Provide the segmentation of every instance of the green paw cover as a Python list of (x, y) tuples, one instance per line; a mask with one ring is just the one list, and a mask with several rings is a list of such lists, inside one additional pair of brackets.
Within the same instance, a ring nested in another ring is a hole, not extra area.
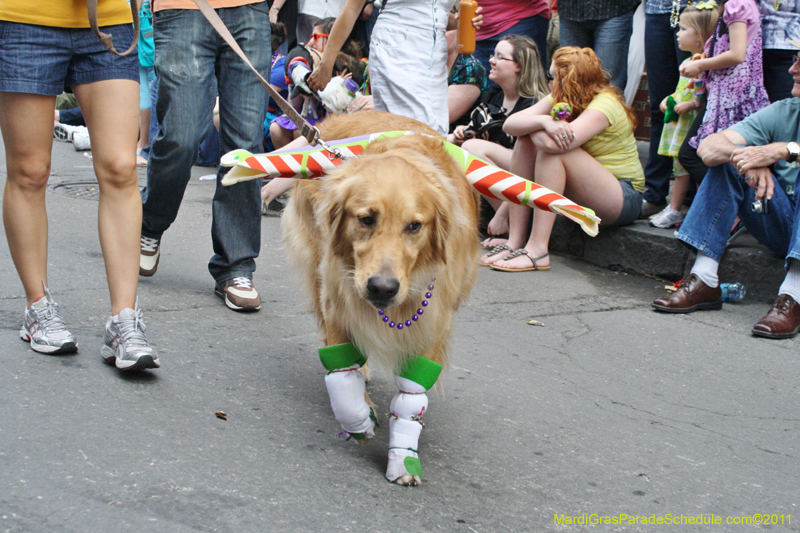
[(435, 384), (442, 369), (442, 365), (422, 356), (416, 355), (410, 357), (400, 376), (416, 383), (428, 390)]
[(367, 360), (354, 344), (350, 343), (329, 346), (319, 349), (319, 356), (322, 363), (326, 370), (331, 371), (347, 368), (357, 364), (363, 367)]
[(422, 479), (422, 472), (421, 463), (419, 458), (409, 456), (404, 459), (404, 465), (406, 469), (409, 474), (418, 476)]

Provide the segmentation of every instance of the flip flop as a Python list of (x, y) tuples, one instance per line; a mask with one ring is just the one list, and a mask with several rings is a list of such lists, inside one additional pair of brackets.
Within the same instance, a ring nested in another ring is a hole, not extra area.
[(493, 264), (489, 266), (494, 270), (509, 272), (541, 271), (550, 270), (550, 265), (539, 267), (536, 262), (550, 255), (546, 253), (536, 258), (532, 257), (526, 249), (522, 248), (517, 250), (516, 250), (504, 258), (506, 260), (512, 259), (521, 255), (527, 256), (531, 260), (533, 267), (517, 268), (513, 268), (497, 266)]
[(148, 162), (149, 161), (142, 156), (138, 154), (136, 156), (136, 166), (139, 167), (143, 167), (147, 166)]
[[(512, 248), (506, 244), (500, 244), (488, 251), (486, 255), (495, 255), (501, 252), (506, 250), (513, 253)], [(480, 266), (488, 266), (492, 267), (493, 263), (486, 263), (479, 261)]]

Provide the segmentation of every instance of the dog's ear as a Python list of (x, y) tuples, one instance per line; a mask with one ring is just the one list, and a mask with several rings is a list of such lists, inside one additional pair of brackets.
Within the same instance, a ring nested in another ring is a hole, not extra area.
[(345, 238), (344, 233), (347, 220), (347, 215), (345, 207), (346, 202), (349, 197), (351, 187), (348, 179), (334, 178), (324, 187), (322, 192), (326, 197), (324, 204), (324, 212), (320, 218), (327, 226), (327, 235), (330, 242), (331, 249), (334, 254), (340, 257), (344, 257), (351, 253), (351, 248), (349, 244), (349, 240)]
[(438, 188), (434, 188), (431, 197), (434, 203), (435, 213), (432, 224), (431, 233), (431, 252), (434, 259), (446, 264), (446, 245), (452, 222), (449, 215), (450, 211), (448, 204), (449, 200), (445, 195), (443, 191)]

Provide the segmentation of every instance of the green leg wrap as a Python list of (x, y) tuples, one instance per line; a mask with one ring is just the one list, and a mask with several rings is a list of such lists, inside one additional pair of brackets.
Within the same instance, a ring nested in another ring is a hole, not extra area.
[(348, 368), (356, 364), (363, 367), (367, 359), (352, 342), (320, 348), (319, 351), (319, 356), (322, 363), (326, 370), (331, 371)]
[(403, 378), (408, 379), (422, 386), (425, 390), (429, 390), (436, 382), (441, 372), (443, 367), (439, 364), (425, 357), (417, 355), (409, 356), (408, 361), (399, 376)]

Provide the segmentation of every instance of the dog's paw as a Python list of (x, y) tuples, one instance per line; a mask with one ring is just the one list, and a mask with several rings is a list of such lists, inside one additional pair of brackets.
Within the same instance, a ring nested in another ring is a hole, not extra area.
[(420, 461), (416, 453), (410, 450), (390, 449), (389, 452), (386, 479), (394, 483), (405, 486), (416, 486), (420, 484), (422, 479), (422, 469)]
[(421, 484), (421, 477), (416, 475), (407, 474), (400, 477), (393, 481), (395, 483), (402, 486), (417, 486)]

